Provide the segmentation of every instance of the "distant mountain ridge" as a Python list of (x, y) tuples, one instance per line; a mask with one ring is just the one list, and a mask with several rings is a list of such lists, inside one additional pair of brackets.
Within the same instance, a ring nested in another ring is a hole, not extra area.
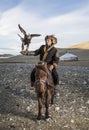
[(7, 57), (14, 56), (12, 54), (0, 54), (0, 57)]
[(67, 48), (72, 48), (85, 49), (89, 49), (89, 41), (83, 43), (72, 45), (74, 46), (70, 46)]

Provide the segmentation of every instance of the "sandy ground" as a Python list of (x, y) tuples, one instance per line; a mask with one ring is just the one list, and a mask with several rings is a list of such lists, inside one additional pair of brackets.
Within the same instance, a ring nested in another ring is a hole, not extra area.
[(20, 64), (15, 63), (11, 64), (3, 63), (4, 64), (0, 64), (0, 130), (89, 130), (89, 67), (69, 66), (58, 66), (57, 70), (59, 74), (59, 80), (60, 78), (59, 85), (59, 97), (55, 99), (55, 104), (49, 108), (51, 118), (47, 120), (45, 120), (44, 116), (45, 108), (43, 108), (43, 119), (39, 121), (36, 120), (37, 114), (37, 100), (35, 91), (30, 87), (30, 74), (34, 66), (33, 64)]

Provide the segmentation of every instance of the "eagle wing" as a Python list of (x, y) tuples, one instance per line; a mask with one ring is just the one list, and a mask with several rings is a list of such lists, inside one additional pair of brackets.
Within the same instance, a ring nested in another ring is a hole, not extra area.
[(26, 35), (28, 36), (27, 41), (29, 43), (31, 43), (31, 39), (34, 37), (37, 37), (42, 35), (40, 34), (28, 34), (30, 35)]
[(40, 34), (31, 34), (31, 38), (33, 37), (37, 37), (42, 35)]
[(25, 35), (26, 35), (26, 32), (20, 25), (19, 23), (18, 26), (21, 32)]

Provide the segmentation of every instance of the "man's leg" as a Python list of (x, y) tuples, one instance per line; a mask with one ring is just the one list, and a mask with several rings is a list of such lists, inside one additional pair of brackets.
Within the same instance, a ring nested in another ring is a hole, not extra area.
[(35, 75), (36, 69), (34, 68), (31, 73), (31, 87), (35, 86), (34, 85), (35, 79)]
[(54, 85), (59, 85), (59, 77), (57, 72), (55, 68), (52, 70), (53, 82), (54, 80)]
[(55, 68), (54, 68), (52, 72), (53, 79), (55, 87), (55, 91), (54, 92), (57, 97), (59, 96), (59, 89), (58, 91), (59, 83), (59, 77), (57, 72)]

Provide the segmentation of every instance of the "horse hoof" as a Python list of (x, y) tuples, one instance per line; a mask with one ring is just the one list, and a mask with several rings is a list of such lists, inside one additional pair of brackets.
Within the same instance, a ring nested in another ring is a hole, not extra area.
[(41, 116), (39, 116), (38, 115), (37, 120), (41, 120)]
[(45, 116), (45, 119), (49, 119), (51, 117), (49, 116)]
[(51, 102), (51, 105), (54, 105), (54, 102)]

